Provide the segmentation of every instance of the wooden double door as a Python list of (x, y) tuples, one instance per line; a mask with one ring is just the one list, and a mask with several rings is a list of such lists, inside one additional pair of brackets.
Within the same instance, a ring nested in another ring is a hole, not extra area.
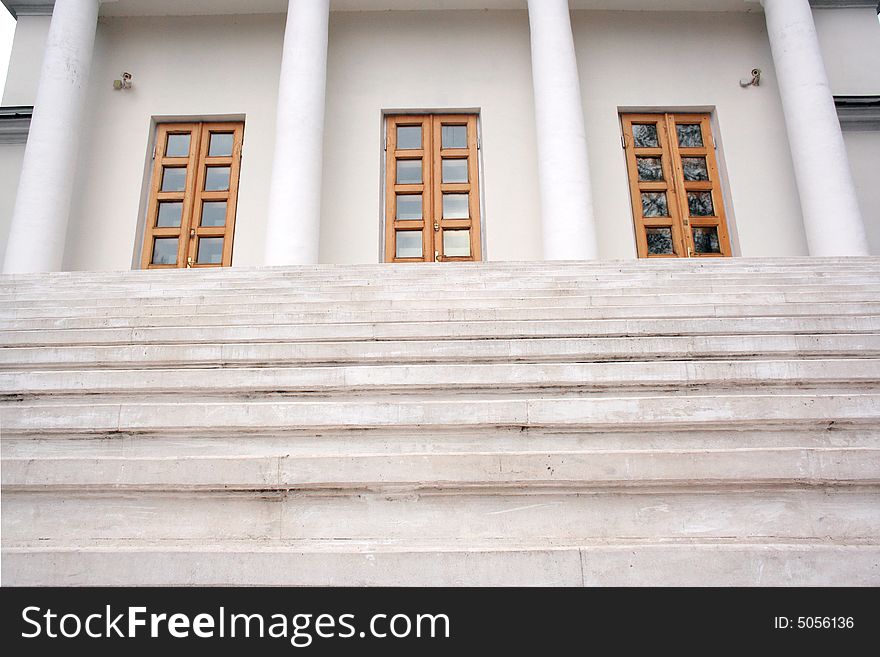
[(244, 126), (242, 122), (201, 123), (164, 123), (157, 126), (152, 179), (141, 260), (142, 268), (149, 269), (221, 267), (231, 265)]
[(638, 253), (640, 258), (687, 257), (723, 257), (732, 255), (715, 152), (715, 143), (708, 114), (665, 114), (625, 114), (621, 116), (634, 218)]
[(385, 232), (385, 262), (448, 262), (481, 260), (480, 204), (477, 121), (476, 115), (395, 115), (386, 117)]

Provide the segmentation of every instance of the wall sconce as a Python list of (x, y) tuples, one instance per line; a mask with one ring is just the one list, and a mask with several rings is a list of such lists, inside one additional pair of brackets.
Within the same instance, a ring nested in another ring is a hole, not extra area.
[(121, 75), (121, 79), (117, 79), (113, 81), (113, 88), (116, 90), (127, 90), (132, 88), (132, 75), (128, 72), (123, 72)]
[(751, 77), (750, 79), (741, 79), (739, 82), (740, 86), (744, 88), (748, 88), (750, 86), (760, 86), (760, 81), (762, 73), (761, 69), (757, 68), (753, 68), (750, 73)]

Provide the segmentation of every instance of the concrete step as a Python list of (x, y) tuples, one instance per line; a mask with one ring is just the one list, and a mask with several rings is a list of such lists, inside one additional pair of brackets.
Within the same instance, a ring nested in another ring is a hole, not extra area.
[(510, 318), (521, 319), (540, 318), (557, 319), (591, 317), (672, 316), (728, 316), (740, 313), (754, 315), (791, 315), (840, 313), (853, 314), (853, 307), (860, 314), (877, 314), (878, 304), (868, 300), (880, 296), (879, 288), (877, 293), (830, 293), (703, 295), (663, 295), (655, 298), (618, 296), (596, 297), (562, 297), (557, 300), (543, 297), (496, 299), (489, 301), (480, 298), (452, 299), (444, 301), (439, 309), (437, 299), (374, 301), (297, 302), (153, 305), (140, 305), (131, 300), (118, 307), (54, 307), (50, 309), (18, 309), (3, 313), (0, 329), (17, 330), (64, 328), (92, 328), (179, 325), (183, 322), (194, 325), (231, 325), (247, 323), (262, 324), (304, 321), (393, 321), (396, 316), (401, 321), (463, 319), (485, 316), (487, 303), (491, 303), (494, 313), (500, 319)]
[(584, 394), (634, 392), (651, 394), (664, 389), (686, 394), (702, 390), (721, 391), (768, 388), (796, 390), (813, 387), (842, 390), (880, 389), (880, 358), (866, 359), (759, 361), (568, 363), (372, 365), (325, 367), (250, 368), (157, 370), (98, 370), (27, 372), (0, 372), (0, 394), (18, 398), (70, 396), (129, 395), (136, 397), (162, 395), (182, 399), (197, 389), (200, 396), (252, 397), (258, 395), (324, 394), (347, 395), (389, 393), (399, 395), (426, 393), (441, 395), (568, 392)]
[(780, 542), (827, 543), (829, 535), (842, 545), (877, 545), (876, 528), (880, 518), (880, 499), (876, 487), (803, 487), (782, 485), (730, 490), (669, 486), (652, 489), (533, 488), (526, 494), (503, 490), (441, 490), (398, 493), (394, 491), (262, 492), (240, 491), (212, 492), (113, 492), (45, 491), (35, 495), (21, 490), (4, 493), (3, 538), (6, 549), (90, 544), (108, 551), (144, 543), (244, 541), (265, 545), (278, 541), (309, 541), (314, 547), (336, 541), (395, 544), (399, 549), (415, 546), (449, 548), (462, 540), (502, 548), (525, 542), (551, 548), (554, 544), (637, 543), (658, 544), (689, 541), (725, 541), (737, 536), (750, 536), (753, 544)]
[(77, 544), (12, 546), (4, 549), (2, 575), (8, 586), (44, 585), (47, 572), (58, 585), (151, 586), (398, 586), (403, 582), (434, 586), (706, 586), (838, 586), (844, 581), (856, 586), (876, 586), (880, 580), (880, 546), (873, 544), (771, 540), (744, 543), (703, 538), (654, 544), (638, 541), (526, 544), (450, 540), (442, 544), (402, 546), (394, 542), (318, 541), (127, 541), (107, 547), (90, 540)]
[(778, 273), (789, 274), (798, 272), (816, 278), (840, 271), (861, 271), (876, 272), (879, 266), (875, 257), (848, 257), (836, 258), (804, 257), (800, 258), (746, 258), (690, 260), (654, 260), (526, 262), (499, 262), (389, 265), (385, 264), (306, 265), (283, 267), (244, 268), (143, 271), (68, 272), (47, 274), (17, 274), (4, 276), (3, 280), (23, 284), (45, 284), (47, 280), (73, 283), (85, 281), (145, 280), (164, 283), (183, 280), (250, 279), (271, 279), (277, 281), (318, 277), (322, 280), (357, 279), (379, 272), (398, 278), (493, 276), (517, 276), (525, 273), (548, 277), (555, 276), (582, 276), (586, 274), (645, 273), (656, 275), (679, 272), (704, 274), (732, 272), (763, 274)]
[(671, 336), (575, 338), (561, 339), (541, 337), (520, 339), (487, 338), (483, 339), (393, 340), (372, 340), (327, 342), (217, 343), (173, 345), (47, 346), (0, 348), (0, 370), (7, 369), (36, 371), (47, 369), (109, 369), (217, 368), (328, 365), (377, 365), (399, 363), (535, 363), (556, 362), (591, 363), (611, 361), (643, 362), (657, 360), (685, 360), (689, 361), (728, 360), (749, 361), (767, 359), (880, 358), (880, 333), (855, 333), (850, 334)]
[(731, 311), (743, 315), (726, 317), (711, 316), (647, 317), (592, 319), (500, 319), (501, 311), (486, 311), (479, 320), (385, 321), (303, 323), (230, 326), (187, 326), (163, 327), (71, 329), (0, 331), (0, 343), (9, 346), (167, 344), (190, 344), (236, 342), (271, 343), (275, 342), (377, 340), (430, 340), (490, 338), (497, 339), (534, 338), (717, 335), (877, 333), (880, 329), (880, 316), (861, 316), (854, 307), (852, 315), (831, 314), (826, 316), (809, 315), (747, 316), (742, 308), (731, 307)]
[(477, 427), (516, 426), (634, 430), (641, 428), (711, 427), (724, 428), (787, 424), (805, 426), (859, 425), (880, 428), (880, 394), (818, 395), (744, 394), (740, 395), (491, 399), (468, 399), (384, 401), (289, 401), (283, 398), (269, 401), (197, 401), (198, 393), (167, 403), (121, 403), (9, 404), (3, 411), (4, 435), (65, 433), (108, 434), (115, 432), (179, 431), (214, 434), (236, 431), (283, 431), (292, 429), (414, 427)]
[(844, 486), (830, 487), (774, 485), (726, 490), (720, 488), (670, 485), (651, 489), (559, 487), (548, 490), (532, 485), (527, 492), (508, 490), (427, 490), (398, 492), (389, 489), (352, 491), (236, 491), (114, 492), (44, 491), (36, 495), (25, 491), (9, 491), (3, 495), (3, 541), (8, 545), (32, 544), (48, 538), (58, 543), (87, 540), (111, 545), (130, 540), (252, 540), (285, 539), (326, 541), (345, 537), (350, 540), (442, 543), (465, 535), (473, 540), (521, 540), (536, 536), (546, 541), (647, 540), (710, 538), (718, 539), (747, 535), (778, 540), (818, 540), (833, 535), (843, 542), (875, 542), (880, 515), (880, 496), (875, 486)]
[[(55, 287), (38, 290), (6, 286), (0, 287), (0, 309), (9, 310), (18, 308), (51, 310), (61, 301), (71, 308), (111, 308), (131, 303), (136, 300), (144, 304), (184, 305), (189, 304), (328, 302), (339, 301), (383, 301), (407, 304), (424, 300), (423, 290), (429, 290), (432, 298), (444, 301), (475, 299), (509, 299), (543, 297), (559, 302), (567, 297), (596, 298), (600, 300), (604, 297), (636, 297), (750, 294), (830, 294), (836, 292), (855, 294), (874, 291), (878, 288), (879, 276), (875, 279), (833, 280), (816, 283), (797, 277), (790, 279), (745, 277), (740, 280), (693, 278), (682, 283), (625, 278), (618, 281), (605, 280), (561, 282), (496, 285), (490, 286), (486, 283), (465, 285), (461, 281), (443, 282), (413, 282), (409, 285), (365, 286), (306, 286), (272, 287), (249, 284), (181, 286), (134, 285), (118, 286), (78, 285), (67, 290)], [(100, 295), (89, 294), (94, 290)]]
[(750, 454), (766, 450), (786, 450), (793, 454), (814, 450), (871, 450), (877, 448), (880, 434), (871, 426), (849, 426), (837, 423), (811, 426), (765, 425), (747, 429), (702, 427), (668, 430), (607, 428), (477, 427), (389, 427), (362, 429), (288, 429), (283, 431), (243, 432), (232, 431), (210, 435), (181, 431), (76, 435), (76, 440), (63, 433), (42, 435), (32, 434), (6, 435), (0, 443), (3, 458), (24, 462), (30, 459), (66, 460), (141, 459), (146, 461), (201, 458), (226, 459), (234, 457), (271, 458), (387, 457), (390, 462), (402, 456), (497, 454), (499, 458), (515, 459), (519, 454), (548, 456), (561, 453), (604, 454), (615, 452), (625, 456), (630, 453), (731, 453), (741, 450)]
[(275, 269), (51, 274), (0, 277), (0, 380), (3, 573), (6, 584), (572, 584), (880, 584), (880, 259), (858, 258), (595, 263), (488, 263), (465, 266), (311, 266)]
[(416, 310), (412, 309), (347, 311), (343, 308), (313, 312), (306, 310), (279, 313), (259, 312), (257, 307), (243, 309), (219, 308), (222, 314), (180, 313), (161, 315), (144, 315), (121, 318), (29, 319), (0, 322), (5, 335), (19, 331), (84, 330), (118, 328), (264, 326), (286, 325), (306, 323), (313, 324), (419, 322), (538, 321), (545, 319), (549, 321), (619, 319), (652, 319), (720, 317), (759, 317), (880, 316), (880, 303), (794, 303), (756, 306), (732, 303), (708, 305), (607, 306), (562, 308), (548, 307), (501, 308), (489, 310), (484, 308)]
[(466, 281), (458, 280), (418, 280), (366, 285), (353, 283), (311, 284), (299, 281), (283, 287), (257, 286), (249, 282), (210, 282), (185, 281), (175, 284), (161, 285), (154, 283), (148, 285), (102, 286), (98, 283), (84, 283), (68, 288), (54, 286), (43, 288), (0, 286), (0, 308), (50, 308), (61, 301), (70, 306), (117, 306), (133, 299), (170, 304), (185, 303), (210, 303), (219, 299), (224, 301), (254, 298), (259, 301), (333, 300), (340, 299), (371, 301), (386, 299), (417, 299), (416, 289), (442, 300), (480, 295), (485, 298), (525, 296), (552, 297), (627, 294), (638, 296), (665, 294), (760, 292), (796, 292), (805, 288), (817, 288), (821, 290), (872, 288), (880, 284), (880, 271), (877, 275), (843, 276), (819, 280), (806, 279), (800, 275), (784, 277), (777, 275), (764, 278), (747, 274), (735, 279), (727, 277), (709, 278), (691, 275), (667, 280), (622, 276), (618, 279), (603, 278), (545, 281), (532, 279), (491, 282), (483, 280)]
[(307, 456), (282, 454), (251, 456), (247, 445), (239, 445), (240, 454), (223, 456), (181, 456), (173, 452), (155, 457), (107, 456), (94, 448), (92, 457), (79, 456), (3, 457), (2, 480), (5, 495), (16, 491), (80, 490), (86, 492), (106, 490), (202, 491), (314, 491), (441, 490), (518, 489), (526, 486), (536, 489), (619, 487), (652, 489), (658, 486), (738, 488), (773, 485), (805, 485), (880, 484), (880, 440), (869, 447), (732, 447), (695, 450), (663, 449), (532, 452), (527, 450), (495, 452), (479, 443), (462, 452), (361, 453), (358, 443), (348, 440), (333, 454)]

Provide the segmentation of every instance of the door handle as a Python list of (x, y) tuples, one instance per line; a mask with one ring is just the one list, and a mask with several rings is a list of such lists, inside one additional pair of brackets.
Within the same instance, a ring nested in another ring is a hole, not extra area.
[(434, 259), (435, 262), (442, 262), (443, 260), (443, 256), (441, 255), (440, 254), (438, 250), (435, 250), (435, 254)]

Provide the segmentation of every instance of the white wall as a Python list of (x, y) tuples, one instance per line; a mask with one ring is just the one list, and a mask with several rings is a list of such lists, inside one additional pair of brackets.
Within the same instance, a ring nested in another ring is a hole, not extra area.
[[(152, 138), (151, 119), (155, 116), (202, 117), (245, 115), (244, 147), (233, 260), (236, 266), (262, 265), (264, 234), (284, 18), (277, 15), (243, 16), (152, 18), (102, 18), (99, 25), (87, 113), (89, 124), (83, 139), (77, 193), (69, 226), (64, 269), (129, 269), (142, 241), (142, 227), (138, 222), (143, 196), (145, 171)], [(133, 73), (133, 90), (113, 91), (112, 82), (124, 69)]]
[(880, 94), (880, 25), (875, 8), (848, 8), (844, 9), (813, 10), (817, 32), (832, 90), (835, 95), (843, 95)]
[[(334, 12), (331, 17), (320, 260), (332, 263), (377, 262), (381, 243), (381, 111), (389, 109), (480, 109), (482, 119), (486, 241), (489, 260), (540, 259), (541, 244), (527, 14), (523, 11), (453, 11), (449, 12)], [(715, 109), (720, 162), (728, 184), (731, 229), (740, 254), (749, 256), (804, 255), (806, 246), (777, 89), (762, 15), (741, 13), (575, 12), (572, 19), (581, 74), (602, 258), (634, 258), (635, 246), (624, 155), (619, 142), (618, 108)], [(283, 28), (282, 15), (100, 19), (89, 99), (90, 124), (84, 136), (78, 194), (70, 223), (66, 269), (128, 269), (143, 238), (139, 224), (153, 116), (246, 115), (245, 141), (234, 257), (235, 266), (262, 265), (268, 185), (274, 137), (274, 118)], [(766, 73), (761, 88), (741, 89), (738, 83), (756, 65)], [(134, 73), (134, 90), (115, 92), (111, 83), (124, 69)]]
[[(3, 106), (26, 105), (34, 105), (51, 16), (20, 16), (17, 21), (9, 64), (9, 68), (2, 100)], [(0, 11), (6, 11), (1, 7)]]
[(880, 184), (878, 184), (878, 171), (880, 171), (880, 131), (876, 130), (870, 131), (844, 130), (844, 138), (855, 182), (859, 202), (867, 232), (869, 251), (872, 255), (880, 256)]
[(525, 11), (454, 11), (446, 12), (411, 12), (331, 13), (321, 246), (321, 262), (377, 262), (382, 238), (380, 199), (381, 172), (381, 111), (391, 109), (454, 109), (477, 108), (481, 110), (487, 260), (541, 259), (541, 251), (534, 116), (531, 86), (528, 20)]
[[(6, 82), (1, 105), (5, 106), (34, 105), (50, 18), (46, 16), (22, 16), (17, 20)], [(15, 201), (25, 147), (23, 144), (0, 144), (0, 254), (5, 253)], [(6, 12), (5, 8), (0, 7), (0, 12)]]
[[(833, 10), (815, 10), (814, 15), (818, 34), (833, 93), (837, 95), (880, 95), (880, 23), (875, 10), (870, 8), (852, 8)], [(867, 232), (870, 252), (875, 255), (880, 255), (880, 187), (877, 183), (880, 166), (880, 131), (846, 130), (844, 136), (851, 167), (856, 184), (859, 201)]]
[(9, 233), (16, 194), (25, 148), (25, 144), (0, 144), (0, 253), (5, 253)]
[[(636, 258), (636, 249), (624, 151), (621, 147), (618, 108), (715, 109), (714, 126), (723, 178), (726, 170), (728, 218), (735, 254), (753, 257), (807, 255), (807, 248), (788, 144), (763, 15), (656, 12), (573, 12), (573, 26), (580, 73), (593, 180), (600, 250), (602, 258)], [(764, 71), (761, 87), (742, 89), (738, 82), (757, 66)]]

